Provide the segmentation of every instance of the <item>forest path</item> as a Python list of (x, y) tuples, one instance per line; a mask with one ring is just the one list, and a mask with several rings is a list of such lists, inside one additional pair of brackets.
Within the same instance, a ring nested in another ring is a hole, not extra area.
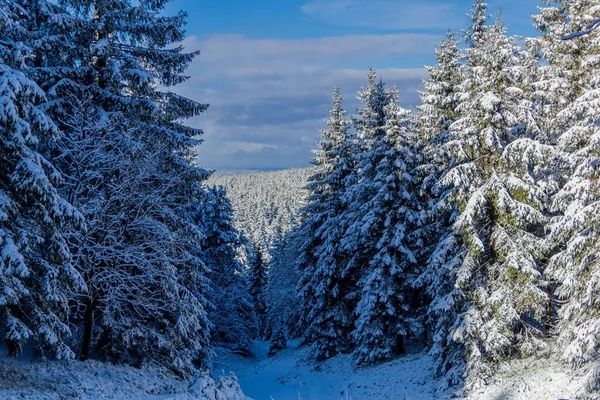
[(252, 358), (220, 351), (214, 369), (217, 375), (223, 371), (227, 374), (234, 370), (244, 394), (256, 400), (331, 400), (396, 399), (429, 399), (440, 398), (435, 392), (440, 383), (433, 377), (433, 360), (425, 354), (410, 354), (377, 366), (359, 368), (355, 367), (351, 355), (342, 355), (319, 364), (310, 361), (308, 347), (298, 347), (297, 342), (291, 341), (286, 348), (269, 359), (268, 355), (268, 344), (263, 342), (255, 342)]
[[(287, 348), (272, 357), (268, 357), (268, 342), (255, 342), (252, 357), (245, 357), (219, 350), (214, 369), (215, 375), (234, 371), (245, 395), (255, 400), (406, 400), (462, 398), (458, 389), (441, 390), (442, 382), (434, 377), (433, 359), (424, 352), (409, 354), (376, 366), (356, 368), (350, 355), (342, 355), (318, 364), (309, 359), (310, 348), (298, 346), (298, 342), (290, 341)], [(575, 371), (551, 356), (512, 361), (501, 365), (498, 373), (489, 385), (472, 391), (469, 399), (486, 400), (549, 400), (589, 398), (581, 393), (588, 371)]]

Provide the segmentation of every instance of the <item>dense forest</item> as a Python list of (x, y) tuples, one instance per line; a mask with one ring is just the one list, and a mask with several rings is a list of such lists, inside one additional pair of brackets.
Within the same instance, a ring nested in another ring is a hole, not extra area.
[(362, 106), (349, 116), (338, 87), (310, 169), (213, 177), (195, 157), (202, 132), (184, 123), (209, 107), (173, 93), (196, 54), (181, 47), (186, 14), (162, 15), (167, 0), (0, 0), (0, 334), (10, 357), (31, 345), (39, 359), (91, 359), (140, 367), (157, 366), (183, 378), (197, 376), (210, 365), (217, 347), (248, 355), (254, 339), (270, 340), (272, 356), (294, 337), (310, 347), (316, 363), (347, 353), (362, 367), (402, 356), (410, 348), (426, 349), (435, 359), (437, 373), (449, 387), (475, 388), (487, 382), (502, 362), (555, 352), (574, 369), (586, 367), (588, 391), (600, 391), (600, 98), (600, 30), (596, 29), (600, 7), (595, 0), (544, 0), (532, 22), (540, 35), (530, 38), (508, 36), (500, 13), (493, 18), (484, 0), (474, 1), (466, 28), (443, 37), (420, 96), (422, 104), (412, 111), (400, 107), (398, 89), (387, 85), (372, 67), (358, 96)]
[(458, 34), (450, 32), (437, 48), (437, 65), (430, 67), (421, 95), (422, 105), (412, 112), (399, 106), (397, 89), (385, 85), (372, 68), (367, 75), (367, 84), (357, 95), (363, 105), (354, 116), (347, 115), (339, 89), (334, 92), (329, 118), (313, 162), (314, 172), (306, 186), (309, 193), (299, 224), (284, 240), (274, 259), (273, 277), (281, 281), (281, 269), (287, 271), (278, 291), (294, 290), (296, 297), (283, 311), (276, 297), (271, 305), (283, 319), (273, 331), (301, 337), (311, 347), (317, 361), (351, 352), (358, 366), (377, 363), (404, 353), (407, 345), (424, 344), (436, 360), (438, 373), (450, 386), (461, 385), (468, 389), (487, 382), (501, 362), (556, 351), (572, 367), (595, 366), (589, 374), (589, 390), (600, 388), (598, 356), (600, 325), (597, 302), (600, 272), (598, 258), (598, 148), (600, 141), (598, 98), (598, 32), (592, 29), (598, 8), (586, 1), (550, 2), (532, 19), (541, 36), (523, 39), (508, 36), (500, 15), (490, 18), (486, 2), (476, 0), (469, 15), (471, 23)]

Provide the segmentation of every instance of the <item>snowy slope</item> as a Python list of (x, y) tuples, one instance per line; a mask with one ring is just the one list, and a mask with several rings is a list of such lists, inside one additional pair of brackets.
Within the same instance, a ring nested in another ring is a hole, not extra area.
[[(433, 361), (426, 353), (410, 354), (377, 366), (356, 368), (350, 356), (341, 355), (318, 365), (308, 358), (309, 348), (299, 347), (294, 343), (271, 358), (267, 358), (268, 344), (257, 342), (254, 349), (255, 356), (251, 358), (220, 351), (215, 366), (216, 372), (234, 370), (244, 394), (256, 400), (384, 400), (465, 398), (458, 389), (445, 389), (442, 382), (434, 378)], [(581, 389), (585, 382), (585, 371), (573, 372), (566, 366), (550, 358), (518, 360), (502, 366), (495, 380), (484, 387), (471, 393), (468, 399), (495, 400), (539, 400), (589, 398), (600, 398), (582, 394)]]
[(128, 399), (153, 400), (247, 400), (240, 391), (235, 378), (225, 377), (214, 380), (208, 376), (199, 377), (191, 382), (179, 380), (172, 375), (149, 369), (138, 369), (126, 366), (119, 366), (93, 361), (35, 361), (29, 355), (14, 359), (6, 357), (6, 352), (2, 349), (0, 353), (0, 399), (26, 399), (30, 400), (55, 399)]

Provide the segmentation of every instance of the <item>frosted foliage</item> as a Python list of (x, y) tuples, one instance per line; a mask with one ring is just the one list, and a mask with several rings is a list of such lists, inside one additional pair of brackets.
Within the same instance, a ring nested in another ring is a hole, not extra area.
[(34, 80), (37, 71), (32, 62), (32, 54), (47, 44), (43, 38), (39, 40), (37, 28), (42, 21), (34, 14), (39, 9), (52, 8), (47, 2), (40, 1), (28, 12), (21, 8), (20, 2), (4, 1), (0, 11), (0, 26), (4, 35), (0, 44), (0, 160), (0, 315), (0, 331), (11, 352), (15, 355), (26, 340), (32, 338), (40, 354), (60, 358), (70, 358), (74, 355), (65, 342), (71, 333), (67, 321), (69, 292), (85, 290), (85, 284), (73, 266), (63, 231), (67, 225), (79, 226), (82, 221), (81, 214), (58, 193), (57, 187), (62, 181), (62, 176), (43, 154), (59, 135), (59, 131), (42, 106), (47, 99), (46, 95)]
[(464, 40), (470, 47), (477, 47), (485, 44), (485, 39), (484, 37), (487, 27), (486, 23), (488, 19), (488, 4), (482, 0), (476, 0), (473, 4), (470, 13), (467, 15), (470, 21), (469, 28), (463, 31)]
[(231, 375), (226, 375), (223, 373), (216, 381), (210, 374), (206, 373), (196, 379), (191, 385), (188, 390), (189, 394), (199, 399), (214, 400), (246, 400), (248, 399), (243, 393), (238, 382), (238, 379), (232, 371)]
[(393, 101), (385, 109), (385, 136), (376, 142), (370, 156), (370, 164), (377, 165), (375, 177), (371, 180), (363, 176), (359, 182), (363, 182), (362, 189), (371, 199), (361, 206), (357, 214), (360, 219), (350, 229), (360, 228), (361, 247), (368, 256), (362, 260), (362, 276), (358, 283), (361, 291), (356, 310), (356, 327), (352, 335), (357, 344), (353, 355), (359, 364), (371, 363), (386, 359), (403, 351), (403, 338), (411, 334), (417, 334), (421, 330), (410, 311), (408, 296), (411, 278), (415, 268), (416, 258), (411, 248), (414, 244), (410, 239), (411, 232), (419, 223), (419, 204), (415, 194), (416, 179), (413, 175), (413, 169), (420, 161), (416, 153), (416, 130), (414, 120), (408, 111), (402, 109)]
[(315, 170), (307, 185), (309, 191), (308, 202), (303, 211), (305, 217), (299, 232), (304, 240), (300, 247), (300, 254), (298, 261), (301, 277), (298, 287), (299, 291), (300, 315), (304, 340), (312, 344), (315, 356), (319, 359), (325, 359), (347, 350), (349, 345), (348, 335), (351, 330), (352, 316), (352, 308), (347, 297), (351, 291), (345, 261), (348, 257), (340, 243), (345, 233), (345, 224), (344, 220), (347, 204), (343, 196), (353, 169), (352, 149), (354, 145), (353, 138), (338, 89), (336, 89), (332, 101), (332, 106), (327, 123), (328, 128), (320, 132), (322, 137), (313, 162)]
[[(582, 30), (599, 16), (600, 10), (593, 1), (571, 1), (560, 5), (558, 9), (550, 7), (543, 9), (537, 19), (545, 22), (546, 30), (541, 44), (546, 52), (576, 48), (577, 52), (556, 57), (552, 60), (556, 68), (560, 68), (567, 80), (565, 89), (572, 95), (555, 115), (556, 124), (562, 128), (557, 138), (557, 147), (563, 155), (565, 183), (552, 199), (552, 209), (557, 215), (552, 222), (547, 245), (557, 250), (550, 260), (548, 268), (550, 275), (560, 284), (555, 294), (566, 303), (559, 310), (559, 321), (556, 329), (565, 359), (575, 366), (598, 362), (600, 347), (600, 305), (597, 300), (600, 271), (598, 259), (600, 196), (598, 184), (599, 168), (600, 128), (597, 123), (600, 112), (600, 94), (598, 90), (600, 57), (597, 50), (600, 43), (600, 36), (598, 30), (593, 30), (586, 36), (560, 42), (555, 38)], [(590, 385), (597, 387), (600, 380), (592, 376)], [(568, 15), (568, 21), (559, 20), (555, 15)]]
[[(184, 184), (161, 172), (160, 161), (165, 156), (164, 143), (143, 143), (147, 130), (128, 127), (128, 120), (120, 113), (108, 114), (96, 109), (90, 99), (83, 101), (73, 98), (64, 98), (64, 105), (69, 104), (68, 115), (69, 135), (58, 143), (63, 155), (57, 159), (60, 168), (70, 176), (63, 189), (79, 207), (89, 224), (85, 232), (70, 231), (69, 244), (77, 265), (86, 280), (89, 292), (75, 298), (78, 309), (74, 319), (78, 340), (88, 334), (92, 337), (87, 348), (80, 341), (82, 357), (102, 355), (116, 361), (135, 364), (156, 362), (183, 374), (193, 372), (197, 354), (208, 354), (208, 323), (206, 317), (206, 269), (198, 252), (203, 232), (192, 222), (193, 208), (188, 215), (176, 211), (176, 204), (163, 193), (177, 193)], [(93, 324), (86, 323), (85, 316), (89, 313), (96, 316)], [(204, 204), (196, 191), (188, 197)], [(166, 327), (156, 316), (171, 321)]]
[(442, 232), (428, 260), (428, 267), (415, 283), (426, 288), (432, 299), (428, 314), (433, 344), (431, 352), (438, 360), (438, 370), (453, 385), (466, 379), (467, 388), (477, 386), (492, 374), (498, 362), (517, 352), (523, 355), (531, 354), (542, 346), (540, 324), (547, 300), (540, 268), (542, 241), (538, 227), (546, 223), (543, 205), (547, 201), (548, 175), (542, 162), (553, 159), (552, 152), (537, 142), (522, 137), (532, 129), (528, 124), (527, 100), (520, 85), (520, 63), (523, 58), (500, 22), (479, 28), (474, 24), (471, 47), (466, 50), (466, 68), (457, 93), (457, 118), (441, 141), (433, 142), (448, 165), (432, 187), (434, 215), (443, 216), (451, 223), (449, 230)]
[(273, 249), (299, 222), (299, 213), (304, 204), (305, 193), (303, 189), (309, 176), (314, 173), (310, 168), (267, 172), (258, 172), (231, 174), (218, 172), (209, 179), (208, 183), (223, 186), (231, 200), (234, 214), (234, 223), (237, 229), (256, 246), (260, 247), (267, 262)]
[(238, 259), (237, 249), (241, 246), (242, 240), (240, 234), (233, 225), (233, 213), (230, 202), (223, 188), (211, 187), (205, 194), (200, 212), (199, 223), (203, 232), (204, 238), (202, 242), (202, 258), (209, 270), (210, 284), (209, 299), (212, 305), (208, 315), (213, 327), (213, 339), (216, 344), (227, 346), (239, 351), (248, 351), (251, 340), (257, 336), (257, 323), (252, 300), (249, 290), (249, 278), (247, 270)]
[(274, 347), (279, 342), (279, 347), (285, 347), (285, 339), (292, 336), (296, 330), (299, 317), (299, 307), (296, 289), (300, 279), (300, 275), (296, 262), (299, 256), (299, 249), (304, 239), (294, 230), (277, 246), (273, 253), (273, 257), (270, 263), (266, 300), (268, 306), (266, 331), (270, 334)]
[(269, 338), (278, 332), (288, 335), (296, 328), (297, 318), (296, 286), (299, 278), (295, 260), (298, 256), (300, 236), (296, 233), (301, 220), (300, 213), (308, 193), (305, 188), (308, 178), (316, 172), (311, 168), (266, 172), (243, 172), (237, 173), (217, 172), (209, 179), (209, 183), (215, 183), (225, 187), (232, 203), (234, 224), (247, 240), (242, 245), (242, 256), (241, 261), (248, 270), (251, 286), (250, 290), (255, 293), (254, 300), (254, 307), (258, 314), (260, 325), (260, 335)]
[(440, 43), (439, 48), (436, 52), (437, 65), (427, 67), (428, 77), (424, 84), (424, 91), (420, 93), (422, 104), (419, 108), (419, 127), (427, 140), (440, 140), (442, 136), (457, 117), (457, 94), (456, 89), (461, 81), (461, 74), (463, 67), (460, 61), (462, 56), (458, 47), (454, 34), (450, 32), (444, 41)]
[(211, 353), (206, 307), (207, 271), (200, 253), (202, 232), (196, 221), (198, 208), (202, 208), (202, 182), (209, 174), (193, 162), (201, 131), (182, 125), (182, 121), (200, 114), (208, 107), (164, 89), (186, 80), (183, 72), (197, 53), (184, 53), (176, 44), (183, 39), (184, 14), (162, 16), (165, 1), (79, 1), (61, 0), (57, 17), (47, 18), (57, 24), (47, 34), (56, 42), (47, 46), (39, 62), (44, 65), (35, 77), (48, 94), (45, 108), (63, 134), (52, 153), (53, 162), (66, 178), (60, 189), (83, 213), (88, 229), (84, 231), (69, 230), (68, 250), (74, 255), (74, 264), (86, 281), (88, 292), (72, 297), (73, 348), (85, 359), (95, 357), (134, 365), (159, 364), (181, 375), (192, 374)]

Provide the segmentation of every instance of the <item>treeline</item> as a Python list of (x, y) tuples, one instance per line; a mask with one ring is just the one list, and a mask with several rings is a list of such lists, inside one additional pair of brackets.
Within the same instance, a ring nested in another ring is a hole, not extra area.
[(180, 122), (203, 112), (207, 106), (164, 90), (185, 81), (183, 73), (197, 53), (186, 53), (177, 43), (184, 39), (185, 13), (167, 17), (162, 12), (167, 0), (72, 0), (50, 1), (7, 0), (0, 2), (0, 212), (0, 333), (11, 355), (17, 355), (25, 343), (32, 343), (38, 356), (57, 359), (90, 358), (137, 365), (154, 364), (184, 375), (195, 373), (212, 356), (211, 343), (217, 341), (246, 345), (257, 324), (247, 280), (235, 249), (240, 239), (231, 221), (231, 206), (223, 191), (203, 185), (209, 174), (194, 163), (200, 132)]
[(239, 258), (243, 265), (242, 272), (247, 276), (258, 328), (254, 335), (246, 335), (241, 342), (246, 344), (237, 350), (247, 349), (253, 336), (271, 340), (271, 354), (284, 347), (293, 327), (289, 324), (293, 317), (290, 313), (296, 303), (296, 295), (295, 286), (298, 279), (296, 271), (289, 267), (294, 265), (296, 255), (295, 250), (296, 246), (290, 236), (300, 223), (300, 211), (304, 205), (307, 192), (304, 188), (308, 179), (313, 173), (312, 169), (305, 168), (266, 172), (259, 172), (232, 174), (216, 173), (209, 178), (208, 183), (223, 187), (231, 201), (234, 224), (240, 234), (240, 242), (237, 246)]
[(208, 183), (223, 187), (231, 201), (235, 216), (234, 220), (236, 228), (251, 242), (253, 247), (259, 247), (268, 261), (271, 256), (271, 252), (282, 239), (298, 224), (299, 212), (305, 203), (304, 187), (308, 178), (312, 173), (310, 169), (303, 168), (268, 172), (255, 172), (232, 174), (216, 173), (209, 178)]
[(600, 311), (599, 303), (600, 155), (599, 31), (563, 40), (565, 36), (582, 30), (598, 17), (598, 8), (586, 0), (548, 1), (532, 19), (541, 35), (524, 41), (508, 36), (499, 16), (490, 22), (486, 2), (476, 0), (470, 13), (470, 24), (459, 36), (449, 32), (437, 51), (437, 65), (430, 67), (416, 115), (398, 106), (398, 93), (378, 79), (374, 69), (368, 73), (368, 85), (358, 93), (362, 106), (353, 117), (347, 116), (338, 90), (334, 93), (331, 112), (314, 160), (316, 171), (307, 184), (310, 192), (301, 227), (289, 237), (299, 243), (299, 285), (299, 332), (320, 360), (350, 351), (359, 365), (375, 363), (403, 353), (408, 342), (425, 342), (436, 360), (438, 372), (452, 385), (471, 387), (490, 378), (499, 362), (556, 349), (565, 361), (574, 366), (591, 365), (589, 389), (599, 389)]

